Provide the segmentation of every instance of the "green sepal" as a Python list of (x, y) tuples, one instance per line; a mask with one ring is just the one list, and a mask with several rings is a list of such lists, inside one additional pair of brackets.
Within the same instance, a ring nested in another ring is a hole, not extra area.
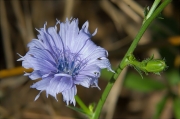
[(161, 13), (156, 17), (159, 19), (165, 19), (162, 17), (162, 13)]
[(142, 71), (137, 67), (135, 66), (133, 66), (135, 70), (139, 73), (142, 79), (143, 79)]

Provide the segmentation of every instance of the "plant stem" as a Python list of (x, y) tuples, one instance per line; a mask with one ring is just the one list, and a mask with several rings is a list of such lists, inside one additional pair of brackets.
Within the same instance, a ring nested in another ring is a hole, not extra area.
[(88, 108), (79, 97), (77, 94), (75, 97), (76, 102), (78, 103), (81, 108), (82, 109), (87, 113), (85, 114), (90, 114), (91, 113)]
[(116, 69), (116, 72), (112, 77), (108, 83), (102, 95), (100, 100), (99, 101), (95, 111), (94, 114), (91, 119), (98, 119), (103, 106), (108, 95), (112, 87), (119, 75), (126, 66), (127, 64), (125, 62), (127, 56), (134, 52), (135, 49), (139, 41), (146, 30), (147, 28), (150, 24), (160, 13), (171, 1), (172, 0), (164, 0), (164, 1), (154, 12), (147, 20), (146, 19), (144, 23), (141, 27), (140, 30), (133, 41), (130, 47), (123, 58), (119, 66), (120, 67)]

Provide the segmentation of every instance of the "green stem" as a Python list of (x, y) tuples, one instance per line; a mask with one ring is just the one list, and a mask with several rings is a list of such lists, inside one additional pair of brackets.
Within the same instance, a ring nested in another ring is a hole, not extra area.
[(78, 96), (76, 94), (75, 99), (77, 103), (78, 103), (82, 110), (83, 109), (86, 113), (87, 114), (91, 114), (90, 110), (88, 108)]
[(134, 52), (135, 49), (139, 41), (146, 30), (147, 28), (150, 24), (160, 13), (171, 1), (172, 0), (164, 0), (164, 1), (154, 12), (144, 23), (141, 27), (140, 30), (133, 41), (130, 47), (123, 58), (118, 69), (117, 69), (115, 74), (112, 77), (108, 83), (102, 95), (100, 100), (99, 101), (95, 111), (94, 114), (91, 119), (98, 119), (103, 106), (106, 99), (112, 87), (119, 75), (126, 66), (127, 64), (125, 62), (127, 56)]

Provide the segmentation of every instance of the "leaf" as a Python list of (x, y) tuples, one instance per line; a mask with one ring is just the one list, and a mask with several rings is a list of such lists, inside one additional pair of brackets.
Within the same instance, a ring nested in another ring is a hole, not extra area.
[(167, 94), (166, 96), (163, 97), (160, 102), (156, 105), (156, 109), (155, 114), (153, 117), (153, 119), (159, 119), (160, 116), (165, 106), (166, 102), (168, 98)]
[(88, 114), (83, 110), (79, 108), (70, 106), (66, 106), (78, 112), (85, 114), (86, 116), (91, 117), (91, 114)]
[(176, 119), (180, 119), (180, 98), (178, 97), (174, 97), (173, 102), (174, 116), (175, 114)]
[(156, 81), (150, 78), (144, 77), (143, 79), (138, 75), (134, 73), (128, 73), (125, 80), (124, 81), (124, 86), (127, 88), (138, 91), (143, 92), (150, 92), (156, 90), (161, 90), (167, 87), (162, 83), (158, 81)]

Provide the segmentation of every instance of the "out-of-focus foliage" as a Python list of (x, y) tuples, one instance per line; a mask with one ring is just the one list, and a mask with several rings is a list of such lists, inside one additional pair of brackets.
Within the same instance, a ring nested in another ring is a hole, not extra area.
[(152, 118), (157, 119), (160, 117), (160, 116), (162, 112), (165, 107), (166, 102), (168, 98), (168, 96), (164, 96), (157, 105), (156, 107), (156, 111), (154, 117)]
[(176, 97), (178, 96), (174, 97), (173, 102), (173, 106), (175, 117), (178, 119), (180, 119), (180, 97)]
[(132, 73), (127, 73), (126, 77), (124, 81), (124, 86), (130, 89), (146, 93), (153, 91), (157, 91), (160, 90), (165, 89), (165, 85), (162, 83), (156, 80), (152, 79), (147, 76), (142, 79), (139, 75)]

